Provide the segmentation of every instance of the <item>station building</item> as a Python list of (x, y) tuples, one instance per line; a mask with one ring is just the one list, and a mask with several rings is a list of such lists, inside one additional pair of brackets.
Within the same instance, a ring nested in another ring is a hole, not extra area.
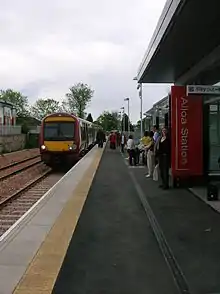
[(218, 85), (220, 78), (220, 28), (218, 24), (220, 16), (220, 2), (215, 0), (205, 1), (200, 0), (188, 1), (181, 0), (175, 1), (171, 0), (167, 0), (159, 21), (148, 48), (139, 68), (137, 75), (137, 79), (138, 83), (166, 83), (173, 84), (169, 96), (154, 104), (152, 108), (146, 112), (146, 117), (153, 123), (159, 125), (165, 124), (170, 128), (172, 147), (172, 177), (175, 179), (187, 179), (186, 183), (193, 179), (199, 179), (199, 182), (203, 182), (211, 177), (220, 177), (220, 168), (219, 164), (220, 154), (220, 88)]
[(2, 126), (6, 125), (7, 126), (12, 126), (16, 125), (16, 111), (15, 106), (11, 103), (6, 102), (2, 101), (0, 101), (0, 125)]
[(170, 115), (169, 110), (170, 110), (169, 106), (169, 102), (170, 96), (168, 95), (157, 102), (153, 104), (152, 108), (151, 108), (145, 112), (145, 118), (147, 122), (146, 125), (146, 130), (150, 130), (153, 125), (155, 125), (159, 127), (160, 128), (164, 126), (168, 127), (170, 126), (170, 122), (169, 119)]

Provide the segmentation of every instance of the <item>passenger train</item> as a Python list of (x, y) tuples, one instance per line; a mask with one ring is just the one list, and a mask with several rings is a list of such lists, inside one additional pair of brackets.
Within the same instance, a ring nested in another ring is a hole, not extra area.
[(87, 152), (95, 145), (96, 137), (97, 132), (100, 127), (90, 122), (80, 118), (72, 114), (64, 113), (55, 113), (45, 117), (42, 121), (39, 139), (40, 146), (40, 152), (42, 161), (48, 166), (53, 167), (63, 164), (68, 164), (72, 165), (75, 163)]

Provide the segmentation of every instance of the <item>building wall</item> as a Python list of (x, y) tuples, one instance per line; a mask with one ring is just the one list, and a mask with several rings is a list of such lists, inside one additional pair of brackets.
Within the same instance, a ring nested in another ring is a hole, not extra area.
[[(10, 124), (16, 125), (16, 112), (14, 108), (13, 110), (13, 107), (8, 106), (4, 106), (4, 104), (0, 103), (0, 125), (3, 124), (4, 124), (4, 115), (6, 116), (5, 123), (7, 125), (12, 125)], [(12, 120), (13, 118), (13, 122), (12, 124)]]
[(26, 136), (23, 134), (21, 134), (21, 127), (17, 126), (16, 125), (16, 111), (13, 106), (14, 105), (6, 104), (1, 102), (0, 105), (0, 153), (6, 152), (10, 152), (19, 150), (24, 149), (26, 141)]
[(6, 152), (10, 152), (19, 150), (24, 149), (26, 141), (26, 135), (24, 134), (17, 134), (19, 135), (1, 136), (0, 137), (0, 153)]

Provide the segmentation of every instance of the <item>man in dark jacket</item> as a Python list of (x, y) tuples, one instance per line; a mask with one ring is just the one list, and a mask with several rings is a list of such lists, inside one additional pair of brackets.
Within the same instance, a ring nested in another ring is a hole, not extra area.
[(98, 145), (99, 148), (103, 148), (103, 144), (105, 141), (105, 136), (104, 132), (100, 129), (99, 129), (96, 136), (96, 141)]

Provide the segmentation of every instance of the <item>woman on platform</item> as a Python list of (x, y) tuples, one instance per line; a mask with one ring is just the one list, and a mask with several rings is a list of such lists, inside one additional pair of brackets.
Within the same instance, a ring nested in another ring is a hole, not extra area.
[(116, 149), (116, 147), (117, 137), (115, 133), (111, 132), (110, 139), (109, 137), (110, 143), (110, 149)]
[(143, 162), (146, 166), (147, 164), (147, 151), (146, 147), (150, 144), (151, 140), (150, 135), (149, 137), (149, 133), (150, 132), (146, 131), (145, 130), (144, 135), (141, 139), (141, 143), (144, 147), (143, 158)]
[(147, 161), (148, 175), (147, 173), (146, 177), (153, 177), (153, 175), (155, 164), (154, 147), (154, 133), (152, 130), (149, 134), (150, 139), (151, 139), (150, 143), (146, 146), (147, 156)]

